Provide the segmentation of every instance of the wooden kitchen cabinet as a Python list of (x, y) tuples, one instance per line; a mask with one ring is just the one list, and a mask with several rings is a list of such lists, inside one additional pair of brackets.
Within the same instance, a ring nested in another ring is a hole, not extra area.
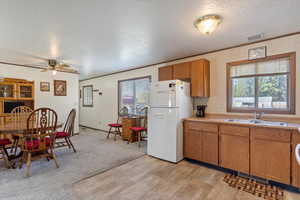
[(175, 64), (173, 67), (173, 79), (184, 80), (189, 80), (191, 76), (190, 71), (190, 62), (187, 62), (183, 63)]
[(184, 157), (200, 161), (202, 160), (201, 157), (202, 153), (201, 149), (202, 139), (200, 131), (194, 130), (186, 130), (184, 136)]
[(165, 67), (161, 67), (157, 70), (159, 70), (159, 81), (172, 80), (173, 80), (173, 66), (167, 66)]
[(202, 159), (200, 159), (204, 162), (216, 165), (218, 165), (219, 161), (219, 156), (218, 147), (219, 143), (218, 134), (217, 132), (207, 132), (203, 131), (202, 134)]
[(194, 97), (209, 97), (210, 93), (210, 68), (209, 61), (204, 59), (199, 60), (193, 61), (191, 63), (191, 96)]
[(248, 127), (244, 127), (227, 125), (221, 125), (220, 128), (219, 154), (220, 167), (221, 166), (230, 169), (238, 171), (249, 174), (250, 170), (249, 151), (249, 129)]
[(250, 156), (251, 164), (251, 175), (252, 175), (279, 182), (287, 184), (291, 184), (290, 175), (291, 177), (291, 135), (290, 131), (281, 129), (261, 128), (251, 128), (251, 158)]
[(194, 97), (209, 97), (210, 93), (210, 65), (208, 60), (204, 59), (200, 59), (200, 60), (176, 64), (172, 66), (160, 67), (159, 70), (159, 81), (169, 80), (173, 80), (177, 79), (181, 80), (190, 81), (191, 85), (191, 96)]
[(292, 137), (292, 185), (296, 187), (300, 188), (300, 166), (296, 160), (295, 157), (295, 148), (297, 144), (300, 144), (300, 135), (298, 131), (294, 131)]
[(218, 165), (218, 126), (214, 124), (210, 124), (193, 122), (186, 122), (185, 124), (184, 143), (184, 157), (204, 162), (212, 164)]

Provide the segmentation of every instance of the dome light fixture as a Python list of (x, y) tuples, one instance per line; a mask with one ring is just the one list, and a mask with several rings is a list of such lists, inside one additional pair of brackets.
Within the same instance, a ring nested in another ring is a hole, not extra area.
[(202, 33), (206, 35), (210, 35), (211, 33), (215, 31), (222, 21), (220, 16), (216, 15), (205, 15), (196, 20), (194, 24), (197, 29)]

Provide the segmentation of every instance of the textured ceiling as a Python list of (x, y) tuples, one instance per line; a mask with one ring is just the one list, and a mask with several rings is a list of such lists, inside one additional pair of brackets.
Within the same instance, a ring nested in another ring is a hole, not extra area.
[[(58, 58), (74, 65), (80, 71), (82, 79), (88, 75), (103, 74), (187, 56), (199, 53), (231, 46), (247, 42), (247, 37), (263, 32), (267, 38), (294, 32), (300, 31), (299, 0), (193, 0), (53, 0), (49, 1), (33, 0), (1, 0), (0, 13), (0, 61), (34, 65), (39, 65), (44, 61), (38, 58)], [(215, 33), (210, 36), (203, 35), (193, 27), (193, 23), (196, 18), (207, 14), (217, 14), (223, 17), (223, 22)]]

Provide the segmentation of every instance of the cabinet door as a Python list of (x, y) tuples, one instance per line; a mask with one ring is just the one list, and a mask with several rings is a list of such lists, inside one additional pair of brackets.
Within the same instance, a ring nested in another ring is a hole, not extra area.
[(175, 64), (173, 70), (173, 79), (186, 80), (190, 79), (190, 62), (185, 62), (187, 63), (183, 63)]
[(169, 80), (173, 80), (173, 66), (167, 66), (165, 67), (160, 67), (159, 70), (159, 81)]
[(210, 75), (209, 62), (206, 60), (203, 59), (199, 60), (191, 62), (191, 96), (196, 97), (209, 97), (210, 93)]
[(295, 148), (297, 144), (300, 144), (300, 136), (297, 130), (293, 133), (292, 146), (292, 185), (296, 187), (300, 188), (300, 166), (296, 160), (295, 155)]
[(202, 132), (202, 161), (208, 163), (216, 165), (218, 165), (218, 133), (204, 132)]
[(192, 130), (186, 130), (184, 134), (184, 157), (196, 160), (201, 161), (201, 153), (202, 155), (201, 148), (202, 140), (201, 133), (200, 131)]
[(257, 176), (271, 180), (276, 181), (287, 184), (290, 184), (290, 157), (291, 147), (290, 143), (286, 143), (282, 142), (266, 140), (255, 139), (251, 141), (251, 175)]
[(11, 99), (17, 98), (16, 97), (16, 85), (13, 83), (6, 82), (2, 82), (1, 84), (0, 82), (0, 98)]
[(33, 99), (34, 95), (34, 91), (33, 84), (18, 84), (18, 98), (23, 99)]
[(220, 165), (223, 167), (249, 174), (249, 138), (247, 137), (237, 136), (231, 135), (227, 135), (223, 134), (225, 135), (220, 135), (220, 153), (219, 151), (220, 159)]

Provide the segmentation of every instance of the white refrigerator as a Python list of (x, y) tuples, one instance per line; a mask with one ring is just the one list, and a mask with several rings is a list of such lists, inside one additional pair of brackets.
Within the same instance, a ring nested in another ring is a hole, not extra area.
[(168, 161), (176, 163), (183, 159), (183, 126), (182, 119), (192, 116), (192, 100), (190, 96), (190, 83), (177, 80), (172, 80), (170, 81), (165, 81), (155, 82), (151, 84), (150, 102), (150, 106), (148, 120), (148, 139), (147, 154)]

